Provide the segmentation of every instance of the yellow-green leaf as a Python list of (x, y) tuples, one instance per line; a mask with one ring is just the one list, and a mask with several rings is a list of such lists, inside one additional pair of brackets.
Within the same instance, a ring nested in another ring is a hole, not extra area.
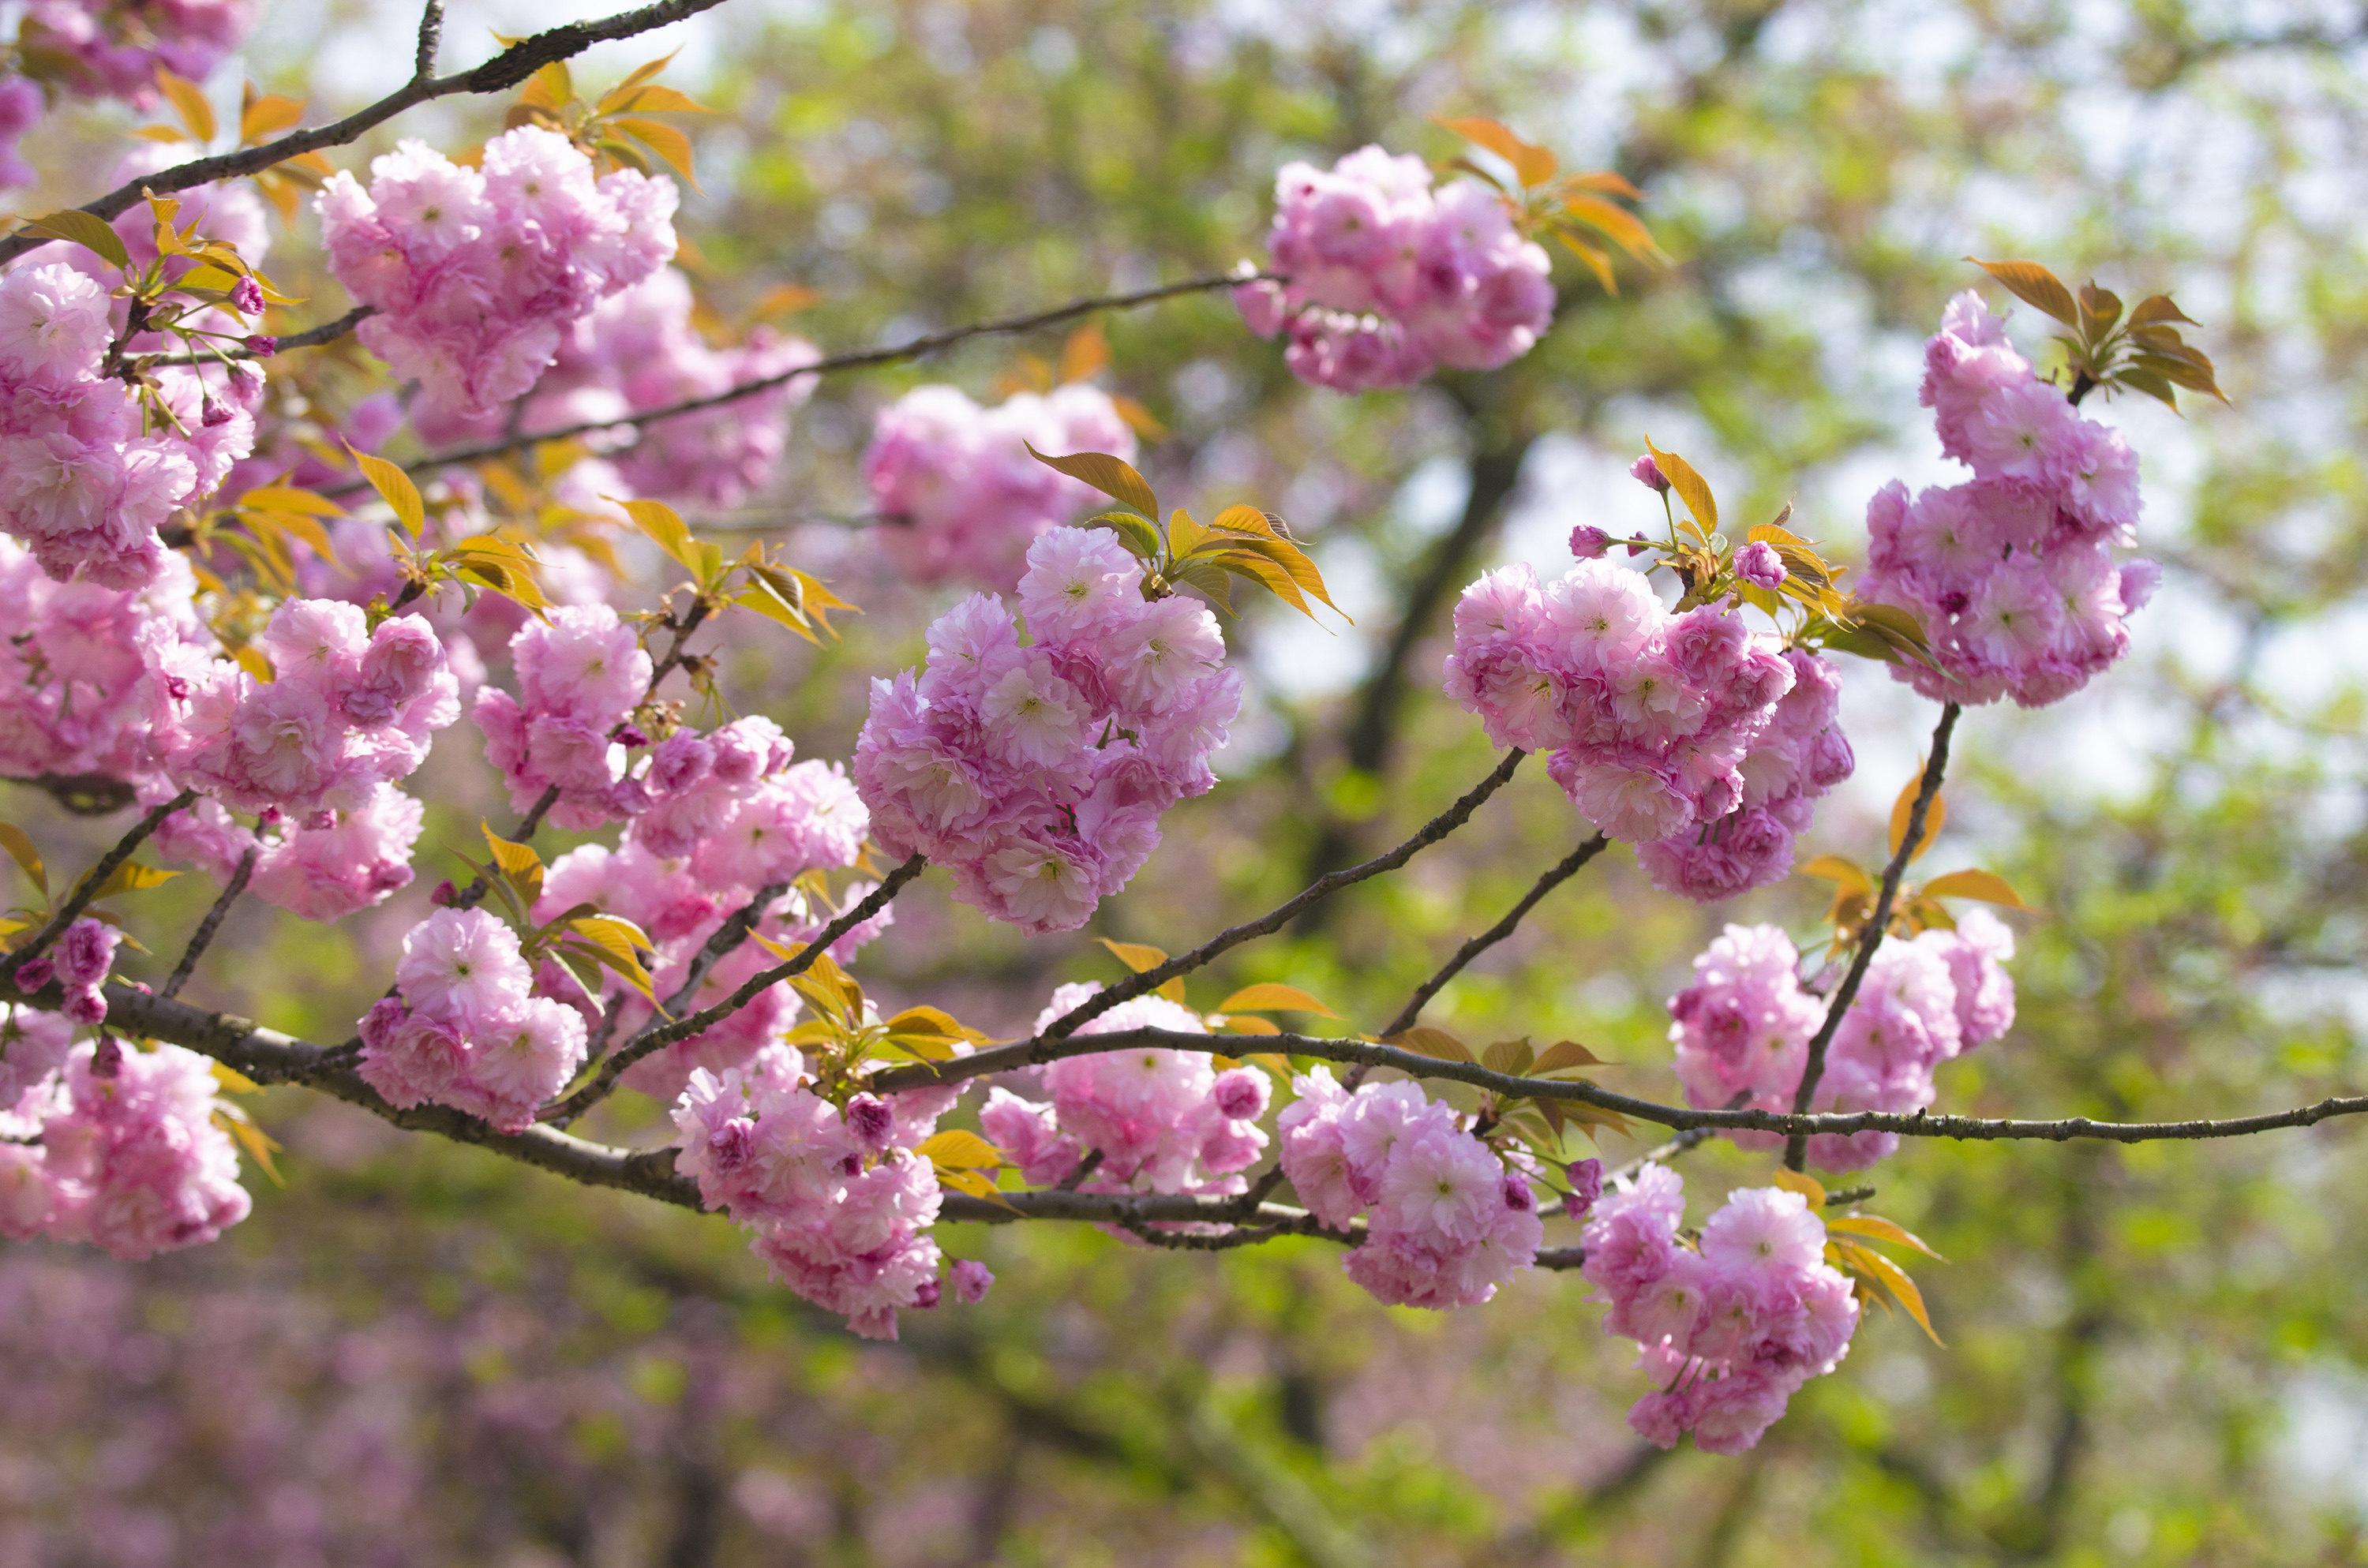
[(1168, 956), (1164, 950), (1146, 945), (1118, 942), (1105, 937), (1099, 940), (1134, 973), (1142, 973), (1167, 962)]
[(338, 502), (306, 489), (278, 484), (255, 487), (239, 496), (240, 506), (296, 513), (323, 517), (343, 516), (346, 510)]
[(1309, 994), (1291, 985), (1276, 983), (1258, 983), (1237, 991), (1219, 1004), (1219, 1012), (1274, 1010), (1311, 1012), (1328, 1017), (1339, 1017), (1337, 1013)]
[(916, 1147), (915, 1152), (928, 1158), (941, 1169), (992, 1169), (1004, 1163), (1003, 1152), (975, 1133), (960, 1130), (947, 1130), (934, 1134)]
[(633, 522), (672, 558), (695, 573), (701, 567), (694, 540), (677, 513), (663, 502), (642, 499), (627, 500), (603, 494), (603, 498), (622, 506)]
[(271, 1154), (283, 1147), (261, 1130), (241, 1108), (217, 1104), (211, 1119), (234, 1138), (277, 1186), (284, 1187), (286, 1183), (277, 1169)]
[(1807, 1174), (1780, 1167), (1773, 1175), (1773, 1185), (1783, 1190), (1798, 1193), (1805, 1199), (1811, 1210), (1822, 1210), (1826, 1202), (1824, 1187)]
[[(1921, 767), (1916, 776), (1912, 776), (1896, 799), (1891, 814), (1888, 835), (1890, 853), (1896, 857), (1907, 835), (1915, 803), (1922, 786)], [(1941, 830), (1946, 817), (1945, 796), (1936, 790), (1926, 813), (1921, 838), (1907, 857), (1910, 863), (1928, 850)]]
[(1939, 1347), (1947, 1347), (1934, 1330), (1918, 1288), (1901, 1267), (1868, 1247), (1852, 1243), (1836, 1244), (1856, 1269), (1866, 1274), (1896, 1299)]
[(424, 501), (410, 476), (396, 464), (353, 449), (348, 442), (347, 449), (354, 458), (366, 480), (393, 510), (415, 541), (424, 533), (426, 518)]
[(2079, 324), (2078, 305), (2069, 289), (2049, 269), (2037, 263), (2020, 260), (1987, 261), (1966, 256), (2020, 298), (2062, 323), (2077, 327)]
[(13, 824), (0, 823), (0, 844), (40, 891), (45, 902), (50, 892), (44, 862), (29, 835)]
[(1159, 516), (1155, 494), (1141, 473), (1114, 455), (1092, 452), (1056, 457), (1039, 452), (1030, 443), (1026, 448), (1036, 460), (1109, 495), (1155, 521)]
[(127, 859), (116, 867), (89, 896), (94, 903), (123, 892), (143, 891), (160, 886), (180, 875), (179, 871), (153, 867)]
[(218, 131), (217, 120), (211, 107), (199, 85), (160, 65), (155, 68), (155, 83), (172, 103), (191, 134), (191, 139), (201, 144), (211, 142)]
[(1468, 1046), (1449, 1031), (1430, 1026), (1417, 1026), (1383, 1039), (1381, 1043), (1435, 1059), (1455, 1062), (1474, 1062), (1477, 1060)]
[(2027, 912), (2029, 907), (2007, 881), (1995, 873), (1976, 869), (1970, 869), (1942, 875), (1926, 883), (1921, 891), (1928, 896), (1965, 897)]
[(1683, 458), (1656, 449), (1647, 436), (1645, 445), (1664, 477), (1685, 503), (1705, 535), (1718, 528), (1718, 514), (1715, 500), (1708, 484)]
[(129, 253), (120, 235), (105, 221), (78, 210), (69, 209), (26, 220), (26, 227), (53, 237), (83, 245), (119, 267), (129, 267)]
[(1893, 1221), (1874, 1216), (1847, 1215), (1824, 1220), (1827, 1231), (1867, 1236), (1907, 1246), (1942, 1262), (1947, 1261), (1926, 1243)]

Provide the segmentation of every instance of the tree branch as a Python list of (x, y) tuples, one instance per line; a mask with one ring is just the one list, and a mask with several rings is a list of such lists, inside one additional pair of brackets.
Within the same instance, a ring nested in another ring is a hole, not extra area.
[(174, 998), (193, 975), (196, 967), (217, 933), (233, 903), (246, 888), (255, 868), (257, 851), (251, 846), (240, 857), (231, 879), (198, 926), (183, 954), (159, 994), (165, 1000)]
[(1064, 1038), (1087, 1022), (1126, 1001), (1154, 991), (1169, 980), (1190, 973), (1235, 946), (1281, 928), (1303, 911), (1347, 887), (1401, 866), (1416, 853), (1457, 830), (1483, 802), (1508, 779), (1525, 754), (1518, 748), (1509, 751), (1486, 778), (1411, 837), (1387, 853), (1357, 866), (1321, 876), (1301, 892), (1257, 919), (1228, 928), (1190, 951), (1100, 992), (1053, 1023), (1023, 1047), (1030, 1050)]
[[(350, 334), (362, 321), (377, 313), (376, 306), (361, 305), (329, 322), (297, 334), (275, 337), (273, 354), (326, 344)], [(269, 357), (240, 346), (200, 354), (194, 353), (157, 358), (141, 357), (141, 364), (152, 367), (201, 367), (224, 361), (250, 361)]]
[(831, 945), (885, 907), (926, 867), (926, 857), (916, 853), (896, 867), (872, 892), (827, 925), (792, 958), (750, 977), (723, 1000), (694, 1015), (664, 1022), (653, 1021), (603, 1062), (593, 1080), (539, 1113), (544, 1122), (570, 1123), (613, 1092), (621, 1074), (638, 1061), (668, 1045), (704, 1031), (743, 1007), (768, 988), (804, 972)]
[[(1860, 988), (1876, 949), (1881, 943), (1907, 866), (1919, 850), (1928, 814), (1941, 787), (1953, 729), (1963, 710), (1958, 703), (1945, 703), (1933, 735), (1932, 748), (1902, 839), (1884, 872), (1878, 896), (1842, 982), (1833, 996), (1823, 1022), (1809, 1042), (1803, 1074), (1793, 1102), (1795, 1113), (1807, 1112), (1823, 1074), (1827, 1050)], [(1806, 1135), (1795, 1133), (1787, 1139), (1784, 1165), (1796, 1172), (1805, 1167)]]
[(1549, 869), (1501, 920), (1486, 931), (1467, 940), (1440, 969), (1418, 987), (1396, 1017), (1378, 1031), (1382, 1038), (1390, 1038), (1411, 1027), (1429, 1000), (1480, 953), (1508, 937), (1530, 911), (1548, 893), (1576, 874), (1608, 846), (1608, 838), (1599, 832), (1555, 866)]
[(79, 879), (49, 920), (30, 940), (0, 961), (0, 985), (5, 985), (22, 965), (37, 958), (86, 910), (101, 886), (169, 816), (189, 806), (198, 797), (195, 790), (187, 790), (148, 812), (94, 866)]
[[(572, 57), (595, 43), (633, 37), (711, 9), (722, 0), (665, 0), (598, 20), (567, 24), (528, 38), (471, 70), (438, 79), (418, 73), (401, 88), (339, 121), (302, 131), (256, 147), (199, 158), (131, 180), (79, 209), (104, 221), (112, 221), (152, 191), (161, 195), (250, 175), (302, 153), (349, 143), (380, 124), (421, 103), (456, 94), (494, 94), (519, 85), (546, 64)], [(417, 59), (432, 60), (434, 39), (440, 36), (442, 0), (432, 0), (422, 18)], [(46, 235), (21, 230), (0, 243), (0, 265), (50, 242)]]

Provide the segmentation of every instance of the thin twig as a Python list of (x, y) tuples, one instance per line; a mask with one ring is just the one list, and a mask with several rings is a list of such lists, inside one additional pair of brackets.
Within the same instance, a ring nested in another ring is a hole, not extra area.
[[(1858, 993), (1876, 949), (1880, 946), (1907, 865), (1918, 853), (1929, 812), (1941, 789), (1953, 729), (1963, 710), (1958, 703), (1946, 703), (1934, 731), (1932, 746), (1901, 841), (1885, 869), (1875, 904), (1861, 932), (1849, 969), (1830, 1002), (1825, 1018), (1808, 1044), (1802, 1078), (1793, 1096), (1794, 1112), (1807, 1112), (1823, 1074), (1827, 1052)], [(1798, 1172), (1805, 1166), (1806, 1136), (1795, 1133), (1788, 1138), (1784, 1158), (1785, 1166)]]
[[(1479, 806), (1508, 779), (1525, 754), (1516, 747), (1477, 785), (1407, 840), (1383, 855), (1351, 868), (1325, 874), (1294, 896), (1258, 918), (1226, 929), (1193, 949), (1099, 992), (1045, 1028), (1032, 1040), (1004, 1051), (1031, 1051), (1067, 1037), (1084, 1024), (1124, 1002), (1154, 991), (1169, 980), (1192, 972), (1229, 949), (1281, 928), (1301, 912), (1348, 887), (1405, 864), (1413, 855), (1458, 829)], [(1014, 1066), (1037, 1064), (1032, 1058), (1010, 1062)]]
[[(495, 94), (520, 85), (544, 65), (573, 57), (593, 44), (636, 36), (711, 9), (722, 0), (666, 0), (593, 21), (567, 24), (525, 39), (469, 71), (439, 78), (416, 74), (399, 89), (355, 113), (329, 124), (297, 131), (258, 146), (196, 159), (131, 180), (79, 209), (109, 222), (138, 203), (148, 190), (162, 195), (252, 175), (302, 153), (350, 143), (378, 125), (419, 104), (455, 94)], [(49, 235), (22, 229), (0, 242), (0, 265), (49, 243)], [(428, 17), (423, 17), (421, 55), (427, 55)], [(440, 13), (440, 0), (431, 0), (429, 13)]]
[(664, 1002), (661, 1011), (666, 1017), (676, 1017), (696, 994), (716, 965), (724, 958), (740, 947), (768, 909), (789, 891), (790, 884), (787, 881), (767, 884), (724, 921), (708, 939), (694, 957), (681, 985)]
[(175, 997), (194, 973), (195, 968), (211, 944), (232, 906), (248, 884), (256, 862), (257, 849), (250, 847), (243, 853), (231, 878), (197, 928), (184, 952), (158, 994), (167, 999)]
[[(325, 344), (349, 335), (361, 322), (377, 313), (376, 306), (360, 305), (332, 321), (300, 333), (274, 338), (273, 355)], [(176, 366), (184, 367), (213, 365), (224, 360), (247, 361), (268, 358), (243, 346), (202, 353), (154, 358), (141, 356), (140, 363), (152, 368)]]
[[(624, 426), (635, 427), (721, 406), (782, 386), (799, 379), (897, 363), (924, 357), (978, 336), (1028, 332), (1099, 312), (1128, 309), (1186, 294), (1235, 287), (1247, 279), (1229, 274), (1192, 278), (1125, 293), (1089, 297), (1039, 312), (977, 323), (922, 335), (898, 345), (835, 355), (712, 394), (618, 417), (595, 420), (433, 454), (404, 465), (413, 474), (496, 457), (542, 442), (564, 440)], [(331, 498), (363, 492), (368, 485), (357, 481), (321, 492)]]
[(23, 965), (37, 958), (83, 914), (106, 881), (168, 817), (192, 804), (199, 798), (196, 791), (188, 789), (148, 812), (74, 885), (65, 900), (32, 939), (0, 961), (0, 984), (6, 984)]
[(677, 1041), (699, 1034), (737, 1011), (768, 988), (805, 971), (830, 946), (885, 907), (926, 867), (926, 857), (916, 853), (896, 867), (872, 892), (833, 920), (792, 958), (752, 976), (721, 1002), (689, 1017), (650, 1023), (604, 1062), (593, 1080), (538, 1113), (541, 1121), (567, 1125), (612, 1093), (623, 1073), (643, 1058)]

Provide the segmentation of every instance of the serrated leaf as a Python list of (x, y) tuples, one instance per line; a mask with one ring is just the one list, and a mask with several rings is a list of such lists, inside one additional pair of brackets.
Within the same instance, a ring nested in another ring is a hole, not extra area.
[(1168, 955), (1161, 949), (1146, 945), (1118, 942), (1105, 937), (1099, 939), (1102, 945), (1135, 973), (1145, 972), (1167, 961)]
[(1141, 474), (1127, 463), (1111, 454), (1088, 452), (1053, 458), (1037, 450), (1030, 444), (1023, 443), (1034, 459), (1109, 495), (1151, 520), (1159, 517), (1155, 493)]
[(1164, 540), (1156, 527), (1144, 518), (1131, 512), (1110, 512), (1096, 516), (1081, 525), (1087, 528), (1103, 527), (1117, 534), (1121, 544), (1138, 559), (1147, 562), (1156, 560), (1164, 551)]
[(1277, 1010), (1310, 1012), (1336, 1019), (1339, 1015), (1306, 992), (1290, 985), (1277, 983), (1257, 983), (1237, 991), (1218, 1005), (1219, 1012)]
[(241, 116), (240, 131), (242, 143), (252, 144), (263, 142), (278, 133), (293, 129), (302, 122), (305, 107), (304, 101), (279, 95), (264, 95), (254, 98), (245, 106)]
[(425, 503), (410, 476), (396, 464), (356, 449), (348, 443), (346, 448), (359, 468), (365, 479), (393, 511), (414, 541), (424, 534), (426, 519)]
[(1947, 1348), (1931, 1325), (1920, 1291), (1904, 1269), (1885, 1256), (1870, 1248), (1854, 1243), (1835, 1244), (1850, 1261), (1852, 1267), (1872, 1278), (1908, 1312), (1938, 1347)]
[(678, 128), (659, 121), (629, 117), (616, 119), (610, 123), (646, 144), (687, 180), (695, 191), (700, 189), (693, 169), (693, 148), (689, 137)]
[(1548, 1076), (1574, 1070), (1609, 1065), (1588, 1048), (1577, 1041), (1565, 1040), (1556, 1043), (1539, 1055), (1528, 1070), (1531, 1076)]
[[(1888, 835), (1889, 853), (1895, 857), (1898, 854), (1907, 835), (1915, 801), (1922, 787), (1921, 767), (1910, 778), (1896, 800), (1890, 819)], [(1926, 814), (1921, 839), (1907, 858), (1911, 863), (1928, 850), (1941, 830), (1947, 815), (1944, 794), (1936, 790)]]
[(2176, 394), (2171, 383), (2159, 375), (2140, 369), (2123, 368), (2107, 379), (2112, 384), (2126, 387), (2155, 398), (2176, 410)]
[(2093, 342), (2108, 334), (2122, 315), (2123, 303), (2119, 297), (2091, 282), (2081, 287), (2078, 296), (2084, 334)]
[(1715, 530), (1718, 525), (1718, 514), (1715, 500), (1707, 483), (1683, 458), (1658, 449), (1646, 437), (1645, 445), (1664, 477), (1683, 501), (1705, 535)]
[(1979, 267), (2021, 299), (2059, 322), (2077, 328), (2079, 324), (2078, 307), (2070, 290), (2051, 270), (2037, 263), (2021, 260), (1984, 261), (1970, 256), (1964, 258)]
[(89, 213), (71, 209), (24, 221), (27, 228), (85, 247), (118, 267), (128, 267), (130, 259), (123, 240), (108, 222)]
[(1772, 1181), (1774, 1186), (1782, 1190), (1797, 1193), (1804, 1197), (1812, 1211), (1822, 1210), (1825, 1204), (1825, 1189), (1821, 1184), (1804, 1173), (1780, 1167), (1773, 1175)]
[(1861, 1215), (1845, 1215), (1824, 1220), (1827, 1231), (1863, 1235), (1905, 1245), (1941, 1262), (1947, 1261), (1925, 1242), (1895, 1222), (1879, 1217)]
[(1875, 885), (1869, 873), (1853, 862), (1839, 856), (1826, 855), (1796, 868), (1796, 873), (1834, 881), (1845, 890), (1871, 894)]
[(39, 890), (46, 904), (49, 895), (49, 886), (45, 865), (31, 838), (19, 827), (13, 824), (0, 823), (0, 844)]
[(1468, 1046), (1449, 1031), (1430, 1026), (1417, 1026), (1392, 1036), (1384, 1037), (1380, 1043), (1436, 1059), (1454, 1062), (1474, 1062), (1477, 1060)]
[(1528, 1039), (1522, 1038), (1493, 1042), (1482, 1051), (1479, 1062), (1488, 1070), (1514, 1077), (1528, 1076), (1532, 1069), (1535, 1054)]
[(2201, 324), (2184, 314), (2168, 295), (2155, 295), (2143, 301), (2129, 312), (2129, 324), (2133, 328), (2165, 322), (2176, 322), (2192, 325)]
[(212, 108), (198, 84), (158, 65), (154, 74), (156, 85), (173, 105), (191, 134), (191, 139), (202, 145), (211, 142), (217, 133), (218, 126)]
[(2003, 877), (1984, 869), (1970, 869), (1944, 874), (1925, 883), (1921, 891), (1925, 896), (1970, 898), (2010, 908), (2028, 912), (2030, 908)]

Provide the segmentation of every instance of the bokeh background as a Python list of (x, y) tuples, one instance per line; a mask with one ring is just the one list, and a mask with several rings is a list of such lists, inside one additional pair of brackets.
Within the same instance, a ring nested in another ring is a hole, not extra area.
[[(2363, 1011), (2362, 707), (2368, 516), (2361, 373), (2368, 347), (2368, 26), (2356, 6), (2260, 3), (1299, 4), (733, 0), (705, 17), (576, 62), (591, 86), (679, 45), (670, 76), (723, 111), (695, 127), (704, 191), (685, 203), (702, 296), (724, 319), (781, 283), (820, 292), (795, 325), (831, 348), (1209, 270), (1258, 252), (1277, 165), (1379, 142), (1440, 158), (1457, 149), (1428, 116), (1480, 112), (1639, 185), (1673, 265), (1606, 297), (1570, 269), (1553, 335), (1506, 370), (1350, 400), (1302, 389), (1216, 295), (1110, 318), (1106, 381), (1169, 426), (1143, 465), (1173, 501), (1269, 505), (1306, 538), (1354, 627), (1254, 608), (1228, 631), (1255, 687), (1217, 792), (1169, 813), (1165, 848), (1086, 933), (1025, 941), (920, 884), (860, 967), (873, 991), (1012, 1034), (1060, 981), (1117, 976), (1096, 935), (1178, 948), (1402, 835), (1488, 767), (1479, 727), (1436, 693), (1447, 605), (1482, 567), (1513, 559), (1557, 571), (1574, 522), (1632, 529), (1658, 508), (1620, 472), (1645, 435), (1694, 459), (1737, 515), (1796, 504), (1796, 528), (1852, 558), (1873, 489), (1944, 472), (1915, 397), (1919, 344), (1976, 255), (2032, 256), (2132, 297), (2166, 289), (2197, 319), (2233, 405), (2107, 404), (2144, 460), (2146, 546), (2169, 570), (2123, 666), (2055, 710), (1968, 715), (1934, 867), (1991, 866), (2045, 914), (2021, 918), (2017, 1028), (1941, 1077), (1944, 1109), (2127, 1118), (2237, 1113), (2359, 1087)], [(0, 1559), (20, 1563), (492, 1564), (2278, 1563), (2360, 1562), (2368, 1490), (2368, 1130), (2346, 1122), (2222, 1145), (1953, 1145), (1916, 1142), (1873, 1172), (1875, 1203), (1952, 1259), (1918, 1271), (1946, 1351), (1879, 1315), (1748, 1457), (1646, 1448), (1621, 1420), (1641, 1386), (1573, 1276), (1528, 1277), (1487, 1308), (1445, 1316), (1375, 1306), (1314, 1241), (1210, 1256), (1148, 1253), (1083, 1227), (946, 1228), (1000, 1278), (983, 1307), (907, 1315), (900, 1344), (860, 1343), (767, 1280), (726, 1222), (586, 1190), (284, 1090), (251, 1104), (288, 1151), (250, 1220), (218, 1244), (135, 1267), (40, 1244), (0, 1251)], [(896, 583), (866, 540), (858, 460), (876, 407), (924, 379), (985, 395), (1062, 343), (1052, 334), (829, 386), (800, 414), (776, 493), (698, 527), (779, 537), (866, 613), (823, 651), (743, 625), (723, 650), (734, 700), (781, 721), (807, 756), (848, 754), (871, 676), (911, 664), (943, 595)], [(1429, 1013), (1469, 1039), (1576, 1037), (1621, 1063), (1607, 1083), (1669, 1096), (1664, 1001), (1724, 918), (1817, 931), (1825, 885), (1800, 880), (1711, 911), (1654, 894), (1620, 850), (1555, 895)], [(1459, 837), (1195, 983), (1201, 1006), (1246, 981), (1287, 978), (1369, 1025), (1585, 831), (1543, 775), (1521, 777)], [(410, 893), (335, 929), (244, 908), (191, 995), (335, 1040), (382, 982), (371, 967), (449, 866), (429, 847)], [(258, 84), (339, 110), (395, 84), (416, 16), (381, 3), (271, 6), (245, 59)], [(1869, 665), (1844, 699), (1860, 777), (1827, 803), (1810, 846), (1869, 859), (1933, 714)], [(504, 818), (462, 724), (423, 777), (433, 846)], [(54, 204), (97, 192), (131, 119), (89, 114), (35, 142)], [(460, 3), (446, 28), (448, 66), (589, 6)], [(403, 131), (457, 149), (496, 128), (501, 105), (449, 100), (337, 156), (349, 168)], [(344, 302), (307, 259), (309, 213), (281, 241), (274, 273), (324, 319)], [(1713, 1145), (1686, 1158), (1696, 1210), (1769, 1165)], [(21, 789), (4, 806), (51, 845), (98, 840)], [(168, 888), (141, 912), (167, 934), (191, 921), (206, 892)], [(602, 1131), (654, 1142), (660, 1108), (624, 1096)]]

